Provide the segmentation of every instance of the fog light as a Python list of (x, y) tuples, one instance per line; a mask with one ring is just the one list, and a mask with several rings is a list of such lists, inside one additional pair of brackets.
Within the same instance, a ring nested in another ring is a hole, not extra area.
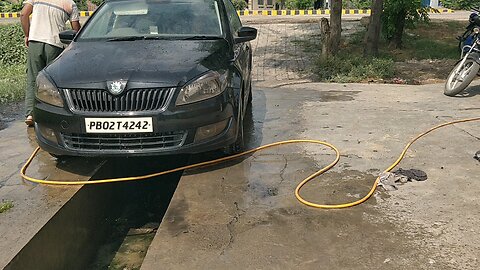
[(48, 140), (49, 141), (56, 143), (58, 143), (54, 130), (51, 129), (43, 126), (37, 125), (39, 126), (37, 126), (42, 137)]
[(229, 119), (226, 119), (226, 120), (198, 128), (195, 135), (195, 140), (193, 141), (197, 142), (213, 137), (219, 134), (223, 131), (224, 131), (227, 126), (229, 122)]

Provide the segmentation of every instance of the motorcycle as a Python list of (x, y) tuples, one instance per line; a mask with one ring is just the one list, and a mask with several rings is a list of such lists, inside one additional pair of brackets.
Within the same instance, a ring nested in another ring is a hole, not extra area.
[(448, 96), (454, 96), (462, 92), (473, 80), (480, 70), (480, 17), (478, 14), (480, 11), (479, 9), (472, 9), (477, 13), (472, 13), (469, 17), (469, 24), (466, 28), (466, 30), (463, 35), (458, 37), (459, 43), (459, 47), (461, 55), (461, 59), (455, 66), (448, 76), (445, 86), (444, 94)]

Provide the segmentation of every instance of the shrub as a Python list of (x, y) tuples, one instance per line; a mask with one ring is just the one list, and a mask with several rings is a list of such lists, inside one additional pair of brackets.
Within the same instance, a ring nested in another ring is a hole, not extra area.
[(345, 0), (342, 2), (343, 8), (350, 9), (370, 9), (372, 4), (372, 0), (353, 0), (345, 1)]
[(26, 68), (24, 64), (18, 64), (16, 65), (12, 65), (4, 66), (0, 65), (0, 104), (20, 100), (24, 97), (24, 95), (26, 84)]
[(389, 42), (397, 48), (401, 48), (403, 35), (405, 28), (414, 28), (418, 22), (429, 22), (429, 16), (426, 8), (422, 8), (422, 4), (421, 0), (385, 0), (384, 5), (384, 10), (382, 16), (382, 30), (385, 37)]
[(0, 51), (2, 52), (0, 55), (0, 65), (20, 64), (24, 64), (26, 61), (26, 48), (24, 45), (24, 35), (22, 30), (20, 24), (10, 24), (6, 25), (0, 25)]
[(232, 2), (236, 10), (244, 10), (247, 6), (247, 4), (245, 0), (232, 0)]
[(460, 10), (468, 10), (472, 8), (473, 7), (479, 7), (480, 5), (480, 0), (442, 0), (442, 6), (453, 9)]
[(88, 9), (87, 0), (74, 0), (74, 1), (76, 4), (79, 10), (86, 10)]
[(6, 1), (2, 1), (0, 0), (0, 12), (4, 12), (8, 13), (11, 12), (19, 12), (22, 8), (23, 6), (21, 1), (20, 1), (17, 3), (13, 3)]
[(313, 6), (314, 0), (286, 0), (285, 5), (287, 9), (300, 9), (300, 10), (312, 8)]
[(360, 82), (368, 80), (376, 80), (390, 78), (394, 75), (394, 63), (392, 59), (369, 58), (365, 58), (361, 56), (355, 56), (348, 54), (340, 54), (324, 61), (318, 60), (316, 64), (316, 74), (321, 81), (337, 82), (341, 83), (356, 82)]

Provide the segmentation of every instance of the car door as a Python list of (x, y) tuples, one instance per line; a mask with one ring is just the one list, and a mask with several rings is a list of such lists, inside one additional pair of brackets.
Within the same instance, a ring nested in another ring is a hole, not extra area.
[[(241, 42), (243, 43), (233, 44), (234, 56), (235, 64), (237, 68), (240, 72), (242, 76), (243, 80), (242, 79), (243, 90), (250, 90), (249, 88), (251, 72), (251, 47), (250, 42)], [(230, 0), (224, 0), (224, 2), (229, 22), (230, 30), (234, 38), (238, 36), (238, 31), (242, 26), (240, 19), (237, 13), (235, 8)], [(247, 104), (248, 93), (243, 93), (243, 100), (242, 104)], [(245, 110), (247, 106), (243, 106), (243, 113)]]

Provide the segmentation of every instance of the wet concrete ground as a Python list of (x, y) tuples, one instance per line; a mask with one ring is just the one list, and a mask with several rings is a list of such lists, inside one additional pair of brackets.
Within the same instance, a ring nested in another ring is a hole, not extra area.
[[(425, 172), (428, 180), (405, 182), (395, 191), (378, 190), (370, 200), (357, 207), (341, 210), (318, 210), (301, 205), (294, 197), (293, 190), (302, 179), (333, 160), (334, 153), (321, 147), (309, 145), (285, 146), (254, 154), (240, 163), (218, 166), (213, 170), (184, 174), (144, 261), (141, 269), (226, 269), (479, 269), (480, 263), (476, 247), (480, 245), (480, 238), (474, 234), (480, 224), (477, 195), (480, 185), (477, 181), (480, 165), (472, 156), (480, 147), (480, 131), (478, 123), (469, 123), (439, 130), (416, 144), (398, 168)], [(406, 143), (416, 134), (445, 121), (477, 116), (480, 109), (478, 102), (479, 86), (470, 88), (463, 97), (449, 98), (443, 95), (443, 85), (414, 86), (311, 83), (308, 73), (312, 58), (293, 43), (315, 37), (319, 26), (315, 23), (295, 24), (287, 21), (279, 24), (253, 25), (259, 28), (259, 37), (254, 43), (254, 97), (253, 126), (250, 131), (250, 148), (281, 140), (304, 138), (324, 140), (340, 148), (342, 159), (336, 167), (303, 189), (301, 194), (314, 202), (332, 204), (354, 201), (366, 194), (377, 176), (396, 160)]]
[[(1, 151), (0, 166), (0, 201), (9, 201), (13, 203), (13, 207), (0, 215), (0, 268), (2, 269), (14, 259), (44, 227), (78, 191), (81, 187), (49, 187), (22, 181), (19, 171), (29, 156), (36, 147), (36, 143), (34, 138), (33, 129), (27, 129), (23, 122), (18, 120), (10, 123), (7, 129), (0, 130), (0, 147)], [(28, 171), (28, 175), (43, 179), (59, 179), (88, 180), (104, 162), (98, 159), (76, 159), (65, 162), (57, 162), (46, 153), (41, 152), (31, 165)], [(37, 252), (38, 257), (30, 258), (34, 260), (44, 260), (41, 252)]]
[[(480, 163), (472, 157), (480, 146), (480, 131), (478, 123), (456, 125), (440, 130), (416, 144), (399, 167), (424, 171), (429, 179), (422, 182), (409, 182), (390, 192), (379, 190), (371, 200), (357, 207), (341, 210), (318, 210), (301, 205), (292, 194), (297, 183), (320, 166), (325, 166), (334, 159), (334, 155), (322, 147), (303, 145), (281, 147), (255, 154), (240, 163), (228, 165), (209, 171), (189, 172), (183, 176), (143, 264), (141, 269), (300, 269), (476, 269), (480, 267), (478, 248), (480, 244), (478, 199)], [(328, 141), (341, 149), (342, 158), (337, 167), (303, 189), (302, 193), (306, 198), (319, 203), (339, 203), (353, 201), (367, 193), (376, 176), (395, 161), (404, 146), (415, 134), (444, 121), (475, 116), (480, 110), (478, 103), (479, 88), (474, 88), (466, 98), (449, 98), (442, 95), (442, 85), (416, 86), (317, 84), (312, 83), (275, 88), (255, 88), (253, 117), (254, 127), (250, 134), (252, 147), (276, 141), (297, 138), (310, 138)]]

